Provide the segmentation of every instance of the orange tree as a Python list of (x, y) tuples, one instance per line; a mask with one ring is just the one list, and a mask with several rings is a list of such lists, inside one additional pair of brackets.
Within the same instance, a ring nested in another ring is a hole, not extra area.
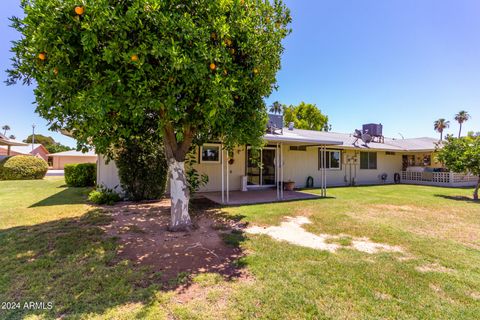
[(51, 130), (65, 129), (71, 131), (81, 147), (93, 145), (99, 153), (111, 156), (111, 145), (120, 139), (127, 139), (146, 122), (156, 124), (149, 127), (147, 134), (162, 136), (169, 169), (171, 186), (172, 214), (171, 228), (175, 230), (188, 228), (191, 224), (188, 209), (189, 194), (185, 174), (185, 156), (193, 145), (214, 137), (230, 149), (235, 145), (248, 143), (260, 147), (266, 121), (266, 111), (263, 99), (276, 87), (276, 74), (280, 67), (283, 40), (289, 32), (290, 13), (281, 0), (75, 0), (22, 0), (25, 17), (11, 17), (12, 26), (22, 34), (21, 40), (14, 42), (12, 48), (14, 56), (7, 83), (12, 84), (19, 82), (35, 85), (36, 111), (51, 123)]

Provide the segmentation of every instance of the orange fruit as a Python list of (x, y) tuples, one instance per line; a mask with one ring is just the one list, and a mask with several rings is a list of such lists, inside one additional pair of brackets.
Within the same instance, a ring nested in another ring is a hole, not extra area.
[(216, 65), (213, 63), (211, 63), (210, 66), (209, 66), (212, 71), (216, 69)]
[(223, 74), (226, 75), (228, 74), (228, 71), (225, 69), (224, 68)]
[(212, 32), (211, 34), (211, 38), (214, 40), (218, 39), (217, 38), (217, 36), (215, 32)]
[(46, 54), (42, 52), (42, 54), (41, 52), (38, 56), (39, 59), (43, 61), (44, 60), (46, 59)]
[(254, 74), (258, 74), (258, 72), (259, 72), (257, 68), (254, 68), (253, 71)]
[(138, 55), (134, 54), (131, 56), (131, 61), (133, 62), (137, 62), (139, 59)]
[(230, 49), (230, 52), (232, 55), (235, 54), (235, 49), (231, 48), (233, 49)]
[(53, 72), (56, 77), (58, 74), (58, 69), (56, 66), (53, 71)]
[(81, 6), (76, 6), (74, 10), (77, 15), (82, 15), (84, 12), (84, 8)]
[(230, 39), (226, 39), (225, 42), (225, 43), (227, 46), (231, 46), (232, 45), (232, 41)]

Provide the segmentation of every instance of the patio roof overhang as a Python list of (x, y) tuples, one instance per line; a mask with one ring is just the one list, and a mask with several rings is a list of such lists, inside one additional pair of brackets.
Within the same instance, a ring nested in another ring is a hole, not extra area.
[(343, 145), (343, 141), (324, 139), (319, 139), (309, 138), (297, 136), (282, 135), (267, 134), (264, 136), (265, 140), (273, 142), (296, 143), (304, 144), (321, 145)]
[(27, 143), (26, 143), (11, 139), (4, 139), (0, 138), (0, 145), (11, 146), (26, 146), (29, 144)]

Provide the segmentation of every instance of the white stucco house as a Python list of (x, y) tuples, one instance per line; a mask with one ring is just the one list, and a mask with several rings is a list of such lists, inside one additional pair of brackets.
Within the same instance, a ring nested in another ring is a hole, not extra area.
[[(315, 131), (297, 129), (291, 126), (287, 128), (272, 130), (264, 135), (265, 145), (257, 160), (253, 159), (249, 146), (238, 146), (229, 157), (220, 143), (208, 143), (197, 148), (197, 170), (208, 175), (209, 181), (199, 192), (221, 192), (223, 202), (228, 202), (228, 192), (233, 191), (250, 192), (269, 188), (276, 189), (278, 200), (282, 199), (285, 186), (294, 182), (295, 188), (313, 187), (322, 189), (322, 195), (326, 195), (326, 186), (346, 186), (397, 183), (424, 184), (442, 186), (466, 186), (475, 185), (477, 177), (449, 172), (433, 157), (439, 139), (431, 138), (393, 139), (380, 136), (367, 144), (353, 134)], [(111, 188), (120, 185), (114, 161), (107, 163), (99, 156), (97, 179), (98, 184)]]

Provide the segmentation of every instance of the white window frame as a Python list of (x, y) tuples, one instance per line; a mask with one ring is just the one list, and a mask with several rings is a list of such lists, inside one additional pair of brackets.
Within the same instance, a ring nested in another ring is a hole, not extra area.
[[(203, 144), (200, 148), (200, 163), (207, 164), (220, 164), (221, 162), (223, 151), (222, 153), (222, 148), (221, 144), (213, 143), (205, 143), (207, 144)], [(214, 161), (210, 160), (203, 160), (203, 151), (205, 146), (205, 148), (212, 147), (218, 147), (219, 151), (219, 159)]]
[[(325, 151), (327, 159), (326, 158), (326, 162), (328, 162), (328, 167), (324, 169), (326, 170), (338, 171), (342, 170), (342, 152), (341, 150), (331, 149), (326, 149)], [(331, 165), (331, 160), (330, 153), (332, 152), (338, 152), (339, 154), (339, 167), (332, 168)], [(322, 168), (320, 161), (320, 156), (321, 158), (320, 150), (318, 153), (318, 162), (319, 160), (318, 170), (321, 170)]]

